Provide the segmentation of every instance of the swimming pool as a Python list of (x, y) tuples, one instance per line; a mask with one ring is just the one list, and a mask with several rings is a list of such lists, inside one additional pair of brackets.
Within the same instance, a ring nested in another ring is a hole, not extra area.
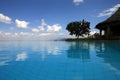
[(85, 41), (77, 42), (54, 41), (0, 41), (0, 80), (120, 80), (120, 42), (118, 41), (93, 41), (89, 42)]

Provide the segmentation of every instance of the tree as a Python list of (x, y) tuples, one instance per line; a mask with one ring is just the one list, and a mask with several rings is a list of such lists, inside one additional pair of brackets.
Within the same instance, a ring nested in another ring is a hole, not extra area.
[(70, 31), (70, 35), (75, 35), (78, 39), (79, 37), (80, 36), (89, 35), (90, 31), (90, 22), (82, 20), (83, 21), (77, 21), (71, 22), (67, 25), (66, 30), (68, 30), (69, 33)]

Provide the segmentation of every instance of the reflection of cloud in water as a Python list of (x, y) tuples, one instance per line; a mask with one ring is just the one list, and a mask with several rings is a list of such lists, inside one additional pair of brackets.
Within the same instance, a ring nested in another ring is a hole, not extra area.
[(102, 42), (97, 42), (99, 43), (95, 44), (95, 49), (97, 53), (103, 53), (105, 50), (105, 44)]
[(57, 55), (61, 54), (60, 53), (60, 51), (58, 47), (54, 47), (53, 49), (51, 48), (48, 49), (48, 54)]
[(52, 55), (56, 56), (61, 54), (60, 48), (62, 48), (61, 45), (63, 45), (57, 42), (49, 41), (51, 42), (47, 41), (49, 42), (45, 41), (47, 42), (41, 41), (43, 42), (38, 42), (40, 43), (36, 42), (35, 44), (35, 41), (32, 45), (32, 51), (34, 51), (34, 53), (37, 53), (41, 55), (41, 59), (44, 60), (47, 56), (48, 55)]
[(61, 54), (59, 48), (57, 47), (49, 47), (41, 49), (41, 53), (40, 51), (41, 55), (41, 57), (44, 62), (44, 58), (45, 59), (47, 55), (52, 55), (56, 56)]
[(10, 55), (4, 54), (0, 54), (0, 66), (8, 65), (8, 63), (12, 60)]
[(3, 58), (5, 59), (0, 59), (0, 66), (8, 65), (8, 63), (12, 60), (9, 58)]
[(19, 54), (17, 54), (16, 59), (16, 61), (24, 61), (28, 58), (27, 53), (23, 52)]
[(60, 54), (60, 50), (58, 46), (57, 47), (58, 44), (53, 43), (55, 42), (48, 43), (50, 42), (42, 42), (44, 43), (39, 43), (39, 46), (37, 42), (37, 44), (34, 44), (32, 45), (33, 49), (32, 47), (33, 51), (38, 52), (42, 52), (43, 54), (43, 52), (48, 55), (48, 54), (55, 55), (59, 55)]

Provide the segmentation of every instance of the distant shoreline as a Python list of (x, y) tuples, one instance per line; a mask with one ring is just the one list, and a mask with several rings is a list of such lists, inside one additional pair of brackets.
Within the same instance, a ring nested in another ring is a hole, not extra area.
[(120, 40), (114, 39), (113, 40), (101, 39), (89, 38), (65, 38), (67, 39), (55, 40), (58, 41), (66, 41), (70, 42), (75, 41), (120, 41)]

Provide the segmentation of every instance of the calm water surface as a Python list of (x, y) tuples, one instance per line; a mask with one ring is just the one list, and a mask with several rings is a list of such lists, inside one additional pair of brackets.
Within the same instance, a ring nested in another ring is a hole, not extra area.
[(0, 41), (0, 80), (120, 80), (120, 42), (118, 41), (107, 41), (101, 42), (103, 41), (89, 42), (74, 42), (56, 41)]

